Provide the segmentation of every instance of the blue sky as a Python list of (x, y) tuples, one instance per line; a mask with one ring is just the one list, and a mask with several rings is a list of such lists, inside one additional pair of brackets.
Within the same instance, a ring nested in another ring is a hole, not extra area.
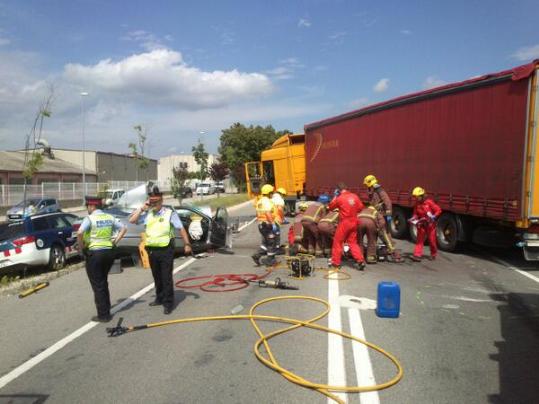
[(309, 1), (103, 1), (80, 0), (59, 1), (0, 1), (0, 149), (21, 148), (41, 101), (52, 84), (55, 96), (51, 116), (45, 123), (43, 136), (55, 147), (81, 148), (81, 90), (90, 93), (85, 99), (87, 148), (124, 153), (135, 138), (134, 125), (141, 124), (148, 129), (149, 153), (153, 158), (188, 151), (201, 135), (209, 151), (216, 152), (221, 130), (235, 123), (268, 125), (301, 133), (304, 124), (407, 93), (520, 65), (539, 57), (538, 2), (534, 1)]

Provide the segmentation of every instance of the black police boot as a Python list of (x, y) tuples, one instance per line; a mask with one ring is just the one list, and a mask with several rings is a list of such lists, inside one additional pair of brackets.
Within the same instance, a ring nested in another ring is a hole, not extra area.
[(360, 271), (364, 271), (366, 266), (366, 263), (363, 261), (359, 262), (355, 262), (353, 265), (354, 268)]
[(256, 253), (251, 256), (256, 265), (256, 266), (260, 266), (261, 265), (260, 262), (260, 258), (261, 258), (260, 254)]

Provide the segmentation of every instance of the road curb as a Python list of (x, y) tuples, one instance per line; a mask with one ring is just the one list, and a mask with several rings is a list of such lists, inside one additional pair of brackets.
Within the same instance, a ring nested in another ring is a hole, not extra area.
[(231, 212), (242, 208), (248, 206), (248, 205), (253, 203), (253, 199), (250, 199), (246, 201), (236, 205), (234, 205), (228, 208), (227, 209), (229, 213)]

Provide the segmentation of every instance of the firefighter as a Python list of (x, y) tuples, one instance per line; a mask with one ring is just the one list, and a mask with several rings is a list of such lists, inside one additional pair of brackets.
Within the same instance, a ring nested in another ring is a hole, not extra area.
[(272, 201), (274, 205), (276, 221), (278, 222), (279, 226), (283, 224), (287, 224), (285, 217), (285, 203), (284, 198), (286, 195), (286, 191), (284, 188), (280, 187), (273, 193), (272, 197)]
[(394, 262), (399, 263), (403, 261), (399, 251), (395, 249), (395, 247), (386, 229), (386, 223), (381, 213), (373, 206), (368, 206), (359, 213), (358, 218), (359, 245), (363, 243), (364, 236), (367, 236), (367, 264), (375, 264), (377, 261), (377, 239), (379, 236), (386, 246), (388, 252), (391, 256)]
[(304, 213), (302, 219), (302, 224), (304, 231), (305, 244), (307, 245), (309, 254), (318, 256), (322, 256), (322, 251), (320, 247), (320, 242), (318, 228), (318, 224), (322, 216), (324, 216), (326, 211), (324, 203), (319, 200), (318, 201), (310, 203)]
[[(324, 257), (329, 257), (331, 254), (331, 249), (333, 240), (338, 222), (339, 215), (338, 211), (334, 210), (332, 211), (328, 211), (320, 220), (318, 224), (318, 228), (321, 247)], [(326, 196), (329, 203), (329, 196)]]
[[(108, 274), (116, 257), (113, 248), (122, 239), (127, 229), (111, 215), (105, 213), (101, 210), (102, 206), (102, 202), (101, 198), (85, 196), (88, 215), (81, 224), (77, 232), (77, 245), (80, 252), (84, 251), (86, 271), (94, 294), (94, 298), (97, 311), (97, 316), (92, 317), (92, 321), (101, 322), (109, 322), (112, 318), (110, 311), (111, 306), (109, 289), (108, 284)], [(116, 237), (113, 237), (115, 230), (117, 233)]]
[(285, 203), (283, 198), (286, 194), (286, 190), (282, 187), (273, 192), (271, 200), (273, 204), (274, 208), (273, 217), (274, 215), (274, 221), (277, 226), (277, 230), (275, 233), (275, 241), (276, 249), (280, 251), (281, 245), (281, 226), (286, 223), (285, 220)]
[(276, 234), (278, 231), (278, 227), (275, 221), (274, 215), (275, 211), (274, 206), (269, 196), (274, 190), (273, 186), (269, 184), (264, 184), (261, 189), (261, 196), (256, 203), (256, 212), (258, 224), (258, 228), (262, 238), (259, 251), (251, 256), (257, 266), (260, 266), (262, 256), (267, 255), (267, 260), (263, 263), (268, 266), (274, 265), (276, 262), (275, 258), (276, 252)]
[(392, 217), (392, 205), (391, 200), (388, 195), (386, 191), (382, 188), (377, 179), (374, 175), (370, 174), (364, 178), (364, 185), (368, 188), (369, 204), (374, 207), (383, 215), (385, 220), (388, 225), (391, 223)]
[(298, 212), (294, 218), (294, 223), (289, 229), (289, 245), (291, 246), (290, 251), (290, 255), (295, 255), (298, 253), (306, 253), (308, 252), (304, 237), (304, 232), (302, 222), (303, 215), (308, 206), (306, 202), (300, 202), (298, 205)]
[(186, 231), (177, 213), (174, 209), (163, 206), (163, 195), (156, 186), (149, 194), (149, 198), (142, 207), (136, 209), (129, 218), (129, 223), (136, 223), (140, 220), (144, 221), (146, 237), (145, 246), (149, 256), (151, 270), (155, 285), (156, 296), (154, 301), (149, 303), (150, 306), (163, 306), (163, 312), (166, 316), (171, 313), (174, 307), (173, 263), (174, 257), (175, 229), (178, 230), (184, 242), (184, 254), (192, 254), (191, 243)]
[(408, 220), (411, 224), (416, 226), (417, 230), (417, 240), (412, 259), (417, 262), (421, 261), (425, 239), (428, 238), (430, 247), (430, 259), (435, 261), (437, 254), (436, 222), (442, 212), (441, 208), (431, 199), (427, 197), (425, 190), (420, 187), (415, 187), (412, 192), (412, 195), (416, 201), (414, 207), (413, 216)]
[(365, 266), (364, 258), (361, 250), (357, 242), (357, 213), (362, 210), (364, 206), (359, 197), (355, 194), (347, 190), (345, 183), (339, 183), (334, 193), (335, 196), (328, 206), (330, 210), (339, 209), (339, 220), (333, 241), (331, 262), (333, 267), (340, 268), (344, 244), (347, 243), (350, 249), (352, 256), (356, 262), (354, 266), (360, 270), (364, 270)]

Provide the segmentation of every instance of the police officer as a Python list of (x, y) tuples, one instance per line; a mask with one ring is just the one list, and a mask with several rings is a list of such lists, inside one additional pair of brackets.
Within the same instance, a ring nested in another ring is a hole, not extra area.
[[(111, 215), (105, 213), (101, 210), (103, 201), (99, 198), (86, 196), (86, 205), (89, 216), (84, 219), (79, 228), (77, 234), (77, 238), (79, 251), (85, 251), (86, 261), (86, 270), (94, 295), (95, 303), (97, 311), (97, 316), (92, 317), (92, 321), (103, 322), (109, 322), (112, 318), (110, 313), (111, 303), (107, 277), (115, 258), (113, 247), (122, 239), (127, 229)], [(117, 236), (113, 239), (114, 231), (118, 231)]]
[(143, 206), (135, 210), (129, 218), (130, 223), (136, 223), (140, 220), (144, 221), (146, 239), (145, 246), (148, 253), (155, 286), (156, 294), (155, 300), (148, 305), (153, 306), (163, 305), (163, 312), (166, 316), (172, 312), (174, 305), (173, 267), (174, 253), (174, 229), (178, 229), (184, 242), (184, 248), (185, 254), (190, 254), (192, 251), (190, 240), (176, 211), (167, 207), (163, 207), (163, 198), (162, 194), (156, 186), (150, 193), (149, 198)]
[(267, 259), (265, 265), (270, 266), (275, 264), (276, 244), (275, 236), (279, 229), (275, 221), (275, 211), (273, 203), (269, 197), (269, 195), (273, 192), (274, 188), (271, 184), (264, 184), (261, 189), (261, 196), (256, 203), (256, 212), (258, 224), (258, 228), (262, 238), (259, 251), (251, 256), (256, 265), (259, 266), (262, 256), (267, 255)]

